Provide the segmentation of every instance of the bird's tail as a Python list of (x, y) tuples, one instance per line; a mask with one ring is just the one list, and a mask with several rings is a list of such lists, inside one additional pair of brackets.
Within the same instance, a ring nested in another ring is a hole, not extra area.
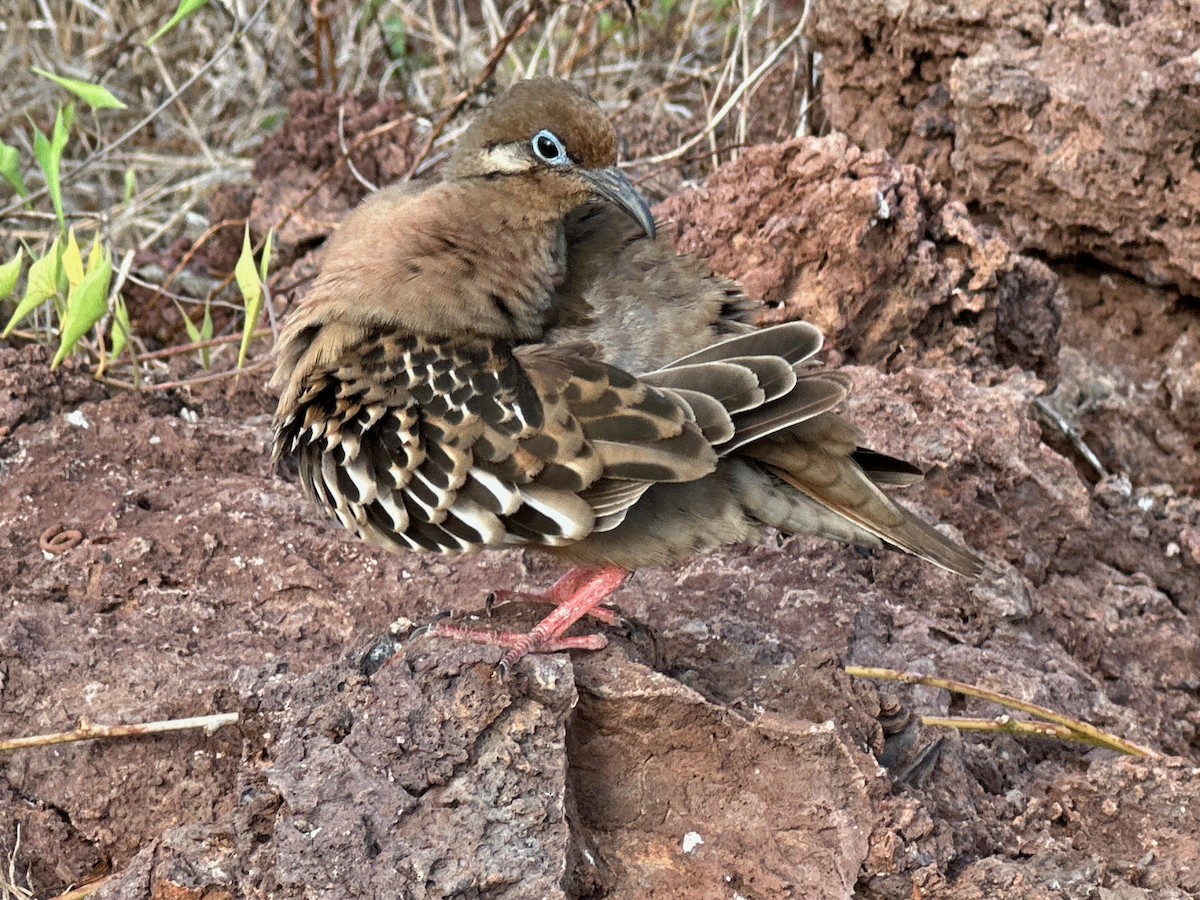
[(720, 456), (754, 461), (747, 466), (728, 466), (741, 479), (748, 511), (762, 521), (787, 532), (813, 534), (858, 544), (902, 550), (957, 573), (973, 576), (982, 572), (982, 561), (894, 502), (880, 487), (908, 486), (924, 478), (920, 470), (905, 461), (859, 446), (859, 430), (832, 411), (848, 395), (849, 381), (843, 374), (819, 370), (812, 360), (823, 344), (820, 331), (808, 323), (794, 322), (733, 337), (682, 359), (641, 379), (677, 394), (698, 411), (697, 395), (718, 401), (717, 415), (696, 416), (706, 421), (705, 433)]
[[(748, 505), (750, 512), (786, 532), (816, 534), (857, 544), (901, 550), (962, 575), (977, 576), (983, 570), (981, 560), (893, 501), (851, 455), (782, 434), (744, 447), (739, 455), (758, 461), (779, 488), (763, 487), (763, 496), (771, 499)], [(892, 483), (894, 465), (883, 469), (882, 483)], [(870, 451), (873, 458), (883, 456)]]

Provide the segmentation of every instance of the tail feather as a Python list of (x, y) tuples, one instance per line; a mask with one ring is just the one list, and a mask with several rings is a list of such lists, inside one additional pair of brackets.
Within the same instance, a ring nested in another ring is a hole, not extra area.
[(739, 356), (778, 356), (795, 366), (807, 361), (822, 349), (824, 338), (819, 329), (810, 323), (799, 321), (785, 323), (734, 336), (676, 360), (672, 363), (670, 367), (708, 362)]
[(832, 409), (845, 400), (846, 390), (840, 382), (815, 376), (811, 376), (799, 380), (795, 388), (783, 397), (752, 410), (734, 416), (735, 433), (731, 440), (715, 448), (721, 456), (725, 456), (742, 447), (766, 436), (796, 426)]
[(924, 480), (924, 472), (917, 467), (903, 460), (863, 447), (857, 447), (851, 454), (851, 458), (876, 485), (892, 487), (907, 487)]
[(758, 407), (765, 399), (765, 392), (760, 385), (754, 372), (749, 368), (718, 361), (711, 361), (706, 363), (659, 370), (638, 377), (643, 383), (657, 388), (691, 390), (706, 394), (720, 403), (730, 414)]
[(982, 570), (982, 563), (978, 558), (890, 499), (852, 458), (831, 455), (819, 449), (774, 441), (763, 441), (746, 448), (743, 454), (762, 461), (771, 473), (800, 492), (843, 518), (857, 528), (874, 536), (885, 545), (910, 553), (951, 571), (970, 576), (978, 575)]

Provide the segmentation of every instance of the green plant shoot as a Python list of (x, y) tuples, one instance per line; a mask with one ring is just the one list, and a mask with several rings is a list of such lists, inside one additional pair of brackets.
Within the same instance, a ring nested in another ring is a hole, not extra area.
[(249, 233), (249, 224), (247, 223), (244, 234), (243, 248), (235, 269), (235, 277), (243, 298), (245, 313), (245, 320), (237, 364), (238, 369), (243, 367), (253, 335), (262, 312), (264, 294), (263, 290), (268, 270), (273, 241), (273, 228), (268, 234), (258, 267), (256, 269)]
[(7, 337), (21, 321), (43, 303), (57, 294), (59, 277), (61, 270), (61, 250), (59, 238), (55, 238), (45, 255), (33, 261), (28, 272), (25, 293), (0, 337)]
[(124, 109), (128, 107), (107, 89), (100, 85), (56, 75), (40, 68), (32, 67), (34, 73), (51, 81), (70, 92), (86, 103), (94, 111), (102, 109)]
[(58, 110), (52, 136), (49, 140), (39, 129), (34, 128), (34, 152), (45, 177), (47, 189), (50, 195), (59, 222), (60, 232), (65, 231), (60, 175), (62, 154), (67, 143), (71, 126), (74, 118), (75, 107), (72, 103)]
[(85, 269), (82, 255), (77, 242), (73, 227), (68, 232), (67, 246), (63, 249), (61, 260), (62, 269), (66, 276), (69, 288), (74, 289), (84, 277)]
[(11, 185), (18, 195), (23, 198), (29, 196), (20, 169), (20, 157), (17, 149), (0, 141), (0, 176)]
[(113, 316), (113, 323), (111, 329), (111, 339), (110, 360), (116, 360), (120, 356), (124, 349), (131, 331), (128, 311), (124, 299), (118, 295), (114, 303)]
[(66, 305), (60, 328), (60, 346), (51, 365), (52, 370), (57, 368), (65, 358), (71, 354), (79, 340), (104, 317), (108, 310), (108, 297), (113, 271), (111, 254), (103, 252), (90, 254), (89, 267), (82, 279), (69, 288)]
[(206, 5), (208, 0), (181, 0), (175, 11), (167, 22), (146, 41), (146, 46), (150, 46), (188, 17)]
[[(212, 339), (213, 323), (211, 313), (211, 304), (206, 302), (204, 315), (201, 326), (197, 326), (181, 305), (176, 301), (177, 308), (183, 320), (184, 327), (192, 343), (198, 343)], [(202, 367), (207, 371), (211, 364), (210, 353), (210, 348), (204, 347), (199, 350)]]
[(12, 259), (0, 266), (0, 301), (7, 299), (15, 290), (17, 282), (21, 272), (23, 260), (23, 250), (19, 248)]

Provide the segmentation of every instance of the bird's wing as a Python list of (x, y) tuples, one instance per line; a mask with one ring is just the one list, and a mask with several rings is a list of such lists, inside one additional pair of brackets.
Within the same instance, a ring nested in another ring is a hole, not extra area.
[(846, 397), (849, 381), (836, 373), (814, 371), (812, 359), (822, 345), (821, 332), (809, 323), (793, 322), (734, 336), (686, 356), (657, 371), (641, 376), (643, 381), (663, 389), (700, 392), (718, 401), (729, 415), (732, 430), (713, 443), (719, 455), (726, 456), (764, 436), (787, 429), (838, 406)]
[[(860, 447), (860, 431), (833, 411), (847, 396), (850, 380), (840, 373), (814, 370), (812, 360), (822, 344), (819, 330), (798, 321), (734, 337), (687, 356), (644, 379), (663, 389), (696, 388), (720, 401), (730, 415), (733, 433), (713, 443), (720, 456), (742, 456), (761, 462), (772, 475), (793, 487), (812, 503), (800, 503), (772, 523), (780, 527), (902, 549), (953, 571), (973, 576), (981, 570), (981, 561), (891, 500), (880, 486), (904, 486), (922, 479), (920, 470), (901, 460)], [(732, 385), (730, 378), (712, 384), (713, 366), (753, 370), (758, 392), (721, 390), (719, 384)], [(791, 374), (790, 380), (778, 369), (762, 364), (760, 360), (775, 360)]]
[(553, 346), (535, 345), (518, 348), (514, 354), (554, 417), (565, 417), (576, 423), (600, 460), (603, 475), (578, 494), (595, 512), (593, 531), (608, 531), (621, 523), (627, 510), (655, 483), (695, 481), (716, 470), (717, 458), (708, 435), (713, 429), (723, 431), (730, 426), (724, 408), (703, 396), (691, 403), (675, 392), (659, 390), (629, 373), (603, 362), (594, 344), (570, 343)]
[(295, 452), (304, 488), (347, 527), (376, 544), (449, 552), (524, 543), (566, 545), (619, 522), (625, 510), (654, 482), (698, 479), (716, 468), (716, 457), (688, 405), (600, 361), (583, 347), (523, 347), (514, 352), (502, 344), (435, 340), (380, 331), (364, 337), (330, 364), (308, 370), (304, 385), (276, 419), (276, 453)]

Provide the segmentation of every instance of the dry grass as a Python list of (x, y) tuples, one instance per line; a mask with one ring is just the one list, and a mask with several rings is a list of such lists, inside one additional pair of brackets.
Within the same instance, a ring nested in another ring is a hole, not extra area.
[[(101, 230), (114, 247), (139, 249), (204, 229), (206, 196), (222, 181), (245, 178), (265, 127), (280, 119), (287, 86), (302, 80), (304, 34), (299, 31), (301, 0), (270, 0), (251, 18), (234, 18), (219, 5), (210, 5), (150, 49), (142, 44), (171, 15), (174, 0), (143, 0), (79, 3), (72, 0), (17, 0), (0, 33), (0, 65), (7, 74), (4, 105), (0, 113), (0, 138), (21, 150), (30, 188), (41, 186), (33, 172), (30, 121), (48, 132), (58, 104), (70, 98), (63, 91), (30, 70), (36, 66), (61, 75), (104, 84), (129, 106), (125, 111), (79, 112), (75, 135), (64, 158), (64, 184), (65, 207), (80, 230)], [(36, 242), (52, 227), (48, 204), (36, 202), (34, 212), (24, 211), (4, 194), (0, 213), (4, 218), (6, 252), (15, 236)], [(138, 187), (129, 203), (123, 202), (125, 173), (132, 168)]]
[(0, 900), (32, 900), (34, 894), (28, 889), (29, 881), (28, 871), (21, 871), (22, 867), (19, 861), (21, 834), (21, 824), (17, 823), (13, 831), (13, 847), (5, 853), (4, 843), (0, 842)]
[[(421, 171), (433, 169), (486, 95), (523, 77), (552, 73), (581, 83), (617, 119), (632, 173), (652, 198), (702, 176), (747, 144), (786, 138), (807, 131), (812, 63), (798, 24), (807, 7), (764, 0), (590, 0), (568, 3), (484, 0), (268, 0), (262, 4), (233, 0), (215, 0), (149, 48), (143, 42), (171, 16), (176, 0), (9, 0), (14, 8), (0, 25), (0, 62), (6, 74), (0, 140), (19, 148), (34, 203), (23, 204), (0, 182), (0, 261), (13, 255), (19, 242), (42, 251), (57, 229), (33, 161), (30, 121), (47, 132), (66, 92), (30, 71), (32, 67), (104, 85), (128, 105), (128, 110), (81, 111), (63, 162), (64, 202), (69, 221), (84, 235), (99, 234), (120, 260), (128, 250), (164, 249), (182, 238), (193, 242), (209, 228), (207, 201), (216, 184), (247, 179), (262, 141), (282, 120), (286, 97), (294, 90), (315, 87), (362, 95), (401, 95), (429, 127), (473, 83), (498, 43), (532, 12), (533, 24), (506, 48), (476, 95), (472, 94), (432, 145)], [(171, 285), (183, 304), (238, 301), (218, 278)], [(153, 282), (164, 273), (135, 266), (129, 277)], [(769, 112), (759, 113), (759, 95), (770, 92)], [(128, 201), (123, 195), (131, 171), (137, 187)]]

